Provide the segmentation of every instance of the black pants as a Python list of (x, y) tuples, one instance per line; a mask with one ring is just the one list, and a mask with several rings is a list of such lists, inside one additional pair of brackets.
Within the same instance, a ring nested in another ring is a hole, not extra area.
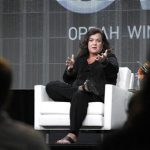
[(79, 129), (81, 128), (83, 120), (84, 120), (87, 113), (88, 103), (92, 101), (103, 101), (100, 97), (96, 97), (98, 96), (91, 94), (93, 93), (79, 91), (78, 88), (60, 81), (50, 81), (46, 86), (46, 91), (50, 98), (51, 98), (55, 101), (71, 102), (70, 113), (70, 132), (75, 134), (78, 136)]

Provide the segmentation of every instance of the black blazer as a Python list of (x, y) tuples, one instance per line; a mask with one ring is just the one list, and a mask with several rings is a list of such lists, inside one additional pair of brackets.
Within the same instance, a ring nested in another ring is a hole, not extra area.
[(99, 92), (99, 95), (104, 95), (105, 85), (106, 84), (116, 84), (118, 69), (119, 69), (117, 59), (115, 55), (111, 53), (110, 53), (105, 61), (95, 61), (94, 63), (90, 64), (87, 63), (87, 57), (80, 57), (76, 59), (74, 66), (72, 70), (68, 72), (66, 67), (65, 73), (64, 71), (63, 78), (64, 82), (65, 82), (74, 86), (78, 86), (84, 84), (85, 80), (87, 80), (87, 79), (92, 81)]

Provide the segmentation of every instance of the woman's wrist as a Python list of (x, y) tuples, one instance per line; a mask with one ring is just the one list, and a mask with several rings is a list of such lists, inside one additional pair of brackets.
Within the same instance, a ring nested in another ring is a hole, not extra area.
[(67, 71), (71, 71), (73, 68), (73, 66), (68, 66), (67, 69)]
[(68, 75), (72, 74), (73, 70), (73, 67), (67, 67), (66, 71)]

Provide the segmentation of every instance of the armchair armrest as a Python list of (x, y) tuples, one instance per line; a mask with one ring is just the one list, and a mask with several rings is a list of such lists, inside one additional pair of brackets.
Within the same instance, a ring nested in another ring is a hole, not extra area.
[(34, 88), (34, 128), (37, 129), (41, 128), (39, 125), (38, 120), (39, 122), (40, 109), (41, 103), (44, 101), (53, 101), (53, 100), (49, 98), (45, 90), (45, 86), (43, 85), (35, 85)]
[(106, 84), (105, 87), (105, 91), (104, 108), (104, 125), (103, 129), (106, 130), (114, 129), (122, 125), (123, 125), (127, 118), (127, 116), (126, 112), (128, 103), (130, 99), (133, 94), (134, 93), (129, 92), (128, 89), (123, 89), (117, 86), (109, 84)]
[(35, 85), (34, 87), (35, 93), (34, 94), (36, 95), (34, 95), (37, 103), (38, 100), (39, 102), (42, 101), (53, 101), (53, 100), (49, 98), (46, 92), (45, 87), (44, 85)]

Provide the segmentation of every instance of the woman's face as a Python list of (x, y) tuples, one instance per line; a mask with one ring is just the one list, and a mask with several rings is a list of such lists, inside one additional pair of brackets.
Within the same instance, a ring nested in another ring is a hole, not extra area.
[(90, 54), (97, 54), (101, 52), (103, 48), (103, 46), (102, 37), (100, 33), (96, 33), (96, 34), (90, 36), (89, 38), (88, 45), (88, 49)]

